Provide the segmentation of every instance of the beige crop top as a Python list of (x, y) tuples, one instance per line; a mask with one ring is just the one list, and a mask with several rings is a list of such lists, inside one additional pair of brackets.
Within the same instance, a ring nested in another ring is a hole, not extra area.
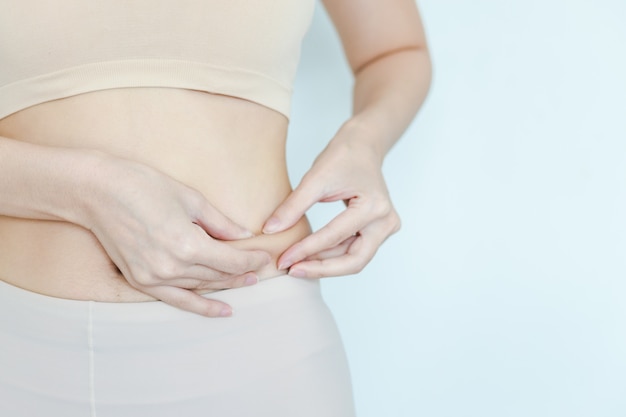
[(27, 107), (48, 101), (97, 90), (125, 87), (169, 87), (198, 90), (242, 98), (264, 105), (289, 117), (292, 86), (299, 58), (301, 41), (309, 25), (315, 0), (0, 0), (0, 119)]

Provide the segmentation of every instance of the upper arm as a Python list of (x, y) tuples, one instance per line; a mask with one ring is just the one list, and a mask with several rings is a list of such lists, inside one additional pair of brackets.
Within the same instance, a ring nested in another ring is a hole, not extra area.
[(324, 5), (340, 36), (348, 62), (353, 71), (357, 72), (367, 64), (381, 57), (399, 50), (426, 48), (426, 42), (423, 28), (415, 0), (323, 0)]

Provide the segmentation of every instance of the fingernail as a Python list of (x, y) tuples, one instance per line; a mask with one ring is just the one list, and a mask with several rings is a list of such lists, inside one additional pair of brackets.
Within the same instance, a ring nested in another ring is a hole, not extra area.
[(300, 278), (305, 278), (306, 276), (306, 274), (304, 270), (298, 269), (293, 269), (289, 271), (288, 274), (289, 275), (293, 277)]
[(248, 286), (256, 284), (258, 281), (258, 279), (256, 275), (248, 275), (244, 283), (245, 286)]
[(220, 312), (220, 317), (228, 317), (232, 315), (232, 309), (228, 307), (224, 307)]
[(282, 260), (278, 266), (278, 269), (281, 270), (285, 270), (289, 268), (293, 263), (289, 258), (285, 258), (287, 259)]
[(263, 229), (264, 234), (265, 233), (272, 233), (278, 230), (278, 228), (280, 225), (280, 221), (279, 219), (275, 217), (271, 217), (266, 223)]

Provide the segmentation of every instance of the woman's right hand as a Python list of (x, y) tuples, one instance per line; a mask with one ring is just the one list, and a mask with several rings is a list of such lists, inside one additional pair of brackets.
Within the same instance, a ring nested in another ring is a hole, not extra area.
[(97, 166), (95, 186), (90, 187), (81, 211), (81, 224), (93, 232), (109, 256), (132, 287), (159, 300), (184, 310), (211, 317), (229, 316), (232, 312), (230, 306), (217, 300), (208, 299), (198, 294), (197, 290), (234, 288), (256, 283), (258, 279), (254, 272), (270, 262), (270, 255), (264, 251), (236, 249), (220, 241), (252, 238), (252, 233), (234, 223), (210, 204), (201, 193), (146, 165), (104, 155)]

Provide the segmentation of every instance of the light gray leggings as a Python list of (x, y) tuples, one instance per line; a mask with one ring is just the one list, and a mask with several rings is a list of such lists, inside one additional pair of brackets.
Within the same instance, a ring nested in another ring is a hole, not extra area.
[(128, 303), (108, 303), (68, 300), (44, 296), (20, 289), (0, 281), (0, 416), (13, 417), (191, 417), (195, 416), (280, 417), (349, 417), (354, 415), (350, 378), (342, 344), (333, 319), (320, 295), (319, 282), (282, 276), (261, 282), (255, 286), (223, 291), (209, 295), (233, 305), (234, 317), (222, 319), (206, 318), (182, 311), (160, 302)]

